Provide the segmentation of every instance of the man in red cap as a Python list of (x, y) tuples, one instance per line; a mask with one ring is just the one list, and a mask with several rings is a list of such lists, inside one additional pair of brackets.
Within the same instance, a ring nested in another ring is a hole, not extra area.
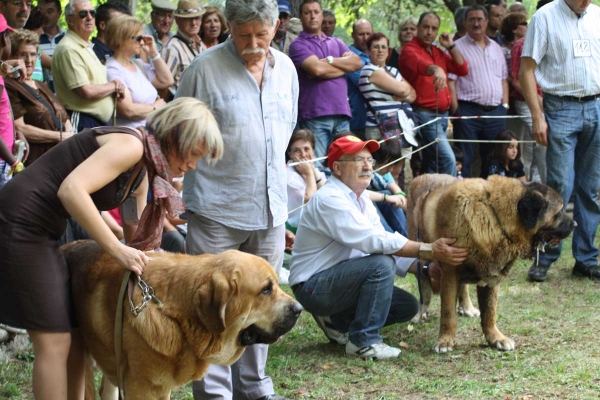
[(333, 175), (322, 188), (318, 190), (305, 207), (297, 232), (291, 259), (289, 282), (298, 301), (311, 313), (330, 341), (345, 346), (345, 354), (365, 358), (381, 359), (398, 357), (402, 350), (384, 344), (380, 334), (380, 328), (391, 324), (408, 321), (419, 311), (418, 301), (409, 293), (394, 286), (395, 274), (403, 276), (409, 271), (416, 272), (415, 259), (431, 260), (435, 259), (449, 265), (460, 265), (467, 257), (466, 249), (450, 247), (456, 239), (441, 238), (431, 244), (410, 241), (398, 233), (389, 233), (384, 230), (374, 205), (369, 199), (366, 189), (369, 185), (375, 162), (370, 153), (380, 148), (378, 142), (373, 140), (363, 141), (354, 136), (346, 136), (333, 141), (328, 152), (328, 165)]

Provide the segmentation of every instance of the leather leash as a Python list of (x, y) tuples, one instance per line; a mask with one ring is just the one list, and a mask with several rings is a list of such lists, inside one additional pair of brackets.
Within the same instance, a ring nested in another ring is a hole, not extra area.
[(119, 291), (117, 307), (115, 315), (114, 339), (114, 343), (116, 370), (119, 396), (120, 400), (125, 399), (125, 389), (122, 368), (121, 370), (122, 350), (123, 326), (123, 304), (126, 290), (128, 293), (128, 298), (131, 308), (131, 312), (136, 316), (153, 300), (160, 308), (164, 304), (155, 296), (154, 289), (145, 282), (141, 277), (137, 276), (137, 284), (140, 288), (142, 292), (142, 304), (135, 306), (133, 299), (134, 290), (136, 285), (136, 277), (131, 270), (125, 270)]
[(120, 400), (125, 398), (125, 389), (123, 381), (123, 372), (121, 369), (122, 348), (123, 326), (123, 303), (127, 287), (130, 286), (132, 271), (126, 270), (123, 275), (123, 277), (119, 291), (119, 295), (115, 317), (114, 339), (116, 370), (118, 386), (118, 397)]

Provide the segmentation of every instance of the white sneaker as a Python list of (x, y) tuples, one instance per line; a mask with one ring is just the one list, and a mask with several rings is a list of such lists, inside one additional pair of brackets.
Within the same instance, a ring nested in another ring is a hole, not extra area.
[(331, 321), (329, 317), (324, 317), (312, 315), (318, 325), (325, 334), (331, 343), (335, 344), (344, 345), (348, 342), (348, 335), (340, 332), (331, 327)]
[(281, 286), (285, 285), (289, 285), (289, 279), (290, 271), (282, 267), (279, 273), (279, 285)]
[(352, 343), (350, 340), (346, 344), (345, 351), (347, 355), (352, 356), (364, 358), (371, 358), (374, 360), (378, 360), (392, 358), (397, 358), (402, 354), (400, 349), (389, 346), (382, 342), (360, 348)]

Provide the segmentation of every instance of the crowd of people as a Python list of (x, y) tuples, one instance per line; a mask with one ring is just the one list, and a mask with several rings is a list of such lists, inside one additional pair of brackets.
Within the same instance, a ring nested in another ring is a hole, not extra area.
[[(600, 144), (600, 38), (594, 25), (600, 11), (587, 0), (541, 0), (531, 19), (522, 3), (492, 0), (455, 10), (456, 33), (440, 32), (440, 16), (430, 11), (402, 20), (395, 45), (363, 17), (352, 23), (352, 43), (347, 44), (335, 35), (336, 17), (317, 0), (303, 0), (295, 11), (286, 0), (227, 0), (223, 10), (192, 0), (153, 0), (149, 25), (137, 20), (122, 3), (109, 1), (94, 8), (88, 0), (71, 0), (63, 10), (59, 0), (40, 0), (36, 7), (28, 0), (0, 0), (0, 260), (0, 322), (27, 330), (34, 344), (33, 390), (36, 399), (81, 398), (83, 387), (83, 353), (69, 296), (68, 273), (58, 247), (69, 240), (88, 237), (94, 239), (125, 268), (141, 275), (148, 259), (141, 250), (161, 249), (192, 254), (217, 253), (233, 248), (264, 257), (283, 278), (282, 263), (289, 264), (289, 283), (295, 295), (332, 343), (343, 345), (349, 356), (379, 359), (399, 357), (401, 350), (384, 343), (379, 330), (384, 326), (409, 320), (419, 311), (415, 296), (394, 286), (394, 277), (416, 272), (418, 259), (433, 279), (440, 279), (440, 265), (460, 265), (468, 255), (465, 249), (453, 247), (453, 237), (424, 244), (407, 240), (403, 159), (422, 145), (411, 161), (412, 175), (438, 172), (460, 177), (503, 175), (526, 181), (539, 180), (557, 190), (567, 204), (572, 197), (577, 228), (573, 238), (574, 274), (600, 280), (594, 236), (600, 220), (598, 148)], [(265, 371), (268, 346), (252, 345), (232, 367), (212, 365), (203, 379), (192, 384), (195, 399), (281, 399)], [(548, 249), (531, 267), (528, 279), (541, 283), (562, 249)], [(448, 116), (464, 117), (453, 122), (454, 147), (448, 139)], [(68, 30), (58, 26), (63, 11)], [(414, 133), (411, 127), (434, 121)]]

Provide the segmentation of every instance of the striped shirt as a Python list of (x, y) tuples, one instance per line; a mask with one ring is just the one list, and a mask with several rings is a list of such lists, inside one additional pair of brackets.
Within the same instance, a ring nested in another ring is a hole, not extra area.
[(179, 85), (181, 74), (192, 62), (198, 54), (206, 50), (206, 46), (201, 41), (199, 46), (195, 43), (180, 39), (186, 39), (184, 35), (179, 31), (176, 36), (172, 37), (162, 51), (162, 56), (171, 72), (174, 79), (174, 83), (169, 90), (174, 97)]
[[(585, 13), (578, 17), (568, 6), (564, 0), (557, 0), (543, 7), (534, 14), (528, 27), (522, 54), (522, 57), (530, 57), (536, 62), (535, 79), (545, 92), (559, 96), (574, 96), (579, 97), (600, 94), (600, 30), (598, 26), (600, 22), (600, 7), (590, 3)], [(582, 56), (577, 56), (575, 52), (579, 52)]]
[(459, 77), (453, 74), (448, 75), (449, 79), (456, 81), (456, 91), (458, 100), (472, 102), (486, 106), (497, 106), (502, 103), (503, 93), (503, 80), (506, 80), (508, 76), (508, 71), (505, 57), (502, 48), (495, 42), (485, 36), (486, 48), (482, 49), (468, 33), (467, 35), (455, 42), (456, 47), (462, 55), (464, 59), (468, 61), (469, 71), (467, 75)]
[[(377, 113), (381, 112), (382, 113), (396, 111), (402, 107), (402, 102), (395, 100), (392, 93), (383, 90), (369, 81), (370, 76), (376, 71), (383, 68), (370, 63), (364, 66), (360, 74), (359, 84), (359, 88), (365, 100), (369, 103), (371, 107), (367, 107), (367, 116), (366, 127), (377, 127), (377, 122), (370, 108), (372, 108)], [(390, 75), (400, 82), (404, 80), (396, 68), (387, 65), (385, 68)]]

